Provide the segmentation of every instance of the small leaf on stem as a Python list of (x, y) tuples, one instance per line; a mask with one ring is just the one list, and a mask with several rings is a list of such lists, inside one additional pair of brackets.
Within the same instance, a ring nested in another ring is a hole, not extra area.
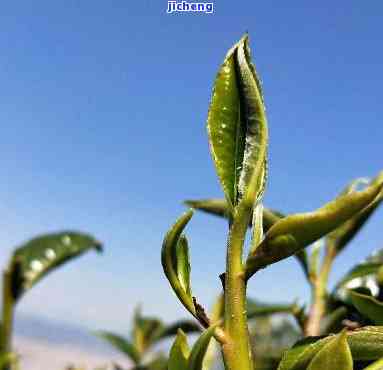
[(175, 340), (170, 350), (169, 357), (168, 366), (168, 370), (187, 370), (188, 363), (188, 359), (190, 355), (190, 352), (186, 336), (182, 329), (179, 329)]
[(278, 261), (286, 258), (294, 254), (330, 232), (367, 207), (379, 196), (383, 186), (383, 183), (371, 184), (371, 185), (363, 191), (355, 192), (337, 198), (314, 212), (290, 215), (282, 219), (272, 226), (266, 234), (264, 239), (253, 254), (247, 259), (247, 278), (251, 276), (258, 270)]

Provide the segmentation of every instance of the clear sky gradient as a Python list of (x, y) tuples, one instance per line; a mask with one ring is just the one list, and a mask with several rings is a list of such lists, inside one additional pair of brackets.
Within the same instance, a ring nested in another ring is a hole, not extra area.
[[(94, 233), (105, 245), (105, 256), (89, 254), (57, 271), (31, 291), (19, 305), (19, 312), (32, 313), (52, 319), (84, 325), (91, 329), (106, 328), (123, 330), (128, 327), (134, 306), (141, 301), (145, 314), (157, 313), (167, 320), (187, 315), (169, 288), (160, 266), (160, 250), (164, 233), (184, 209), (181, 202), (186, 198), (217, 197), (222, 195), (209, 153), (205, 124), (212, 85), (217, 70), (227, 50), (248, 30), (253, 54), (263, 81), (270, 129), (270, 173), (265, 204), (285, 212), (309, 211), (332, 199), (349, 180), (361, 176), (373, 176), (383, 168), (382, 155), (383, 122), (382, 93), (383, 74), (382, 27), (383, 5), (381, 1), (250, 1), (215, 1), (215, 14), (166, 14), (167, 3), (163, 1), (43, 1), (34, 2), (9, 2), (2, 4), (0, 19), (0, 123), (0, 166), (3, 175), (0, 184), (0, 262), (4, 266), (12, 247), (39, 233), (70, 228)], [(221, 287), (218, 277), (224, 266), (226, 223), (197, 213), (187, 230), (191, 246), (193, 288), (202, 303), (209, 306)], [(249, 284), (250, 295), (268, 301), (289, 301), (308, 293), (300, 268), (294, 260), (287, 260), (262, 272)], [(349, 266), (383, 245), (381, 209), (337, 262), (332, 278), (339, 277)]]

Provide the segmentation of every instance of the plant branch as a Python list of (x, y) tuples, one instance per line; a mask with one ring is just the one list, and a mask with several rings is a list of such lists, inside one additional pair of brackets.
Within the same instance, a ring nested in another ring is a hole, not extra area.
[(244, 242), (249, 221), (251, 216), (252, 209), (243, 202), (238, 205), (231, 225), (228, 239), (225, 281), (225, 300), (224, 327), (227, 337), (227, 341), (222, 347), (224, 358), (225, 366), (227, 370), (253, 370), (247, 323), (246, 300), (246, 283), (242, 258)]
[(315, 336), (320, 335), (321, 331), (321, 321), (324, 316), (326, 312), (327, 298), (327, 287), (329, 275), (331, 270), (334, 259), (336, 255), (336, 251), (332, 244), (328, 244), (326, 249), (326, 253), (319, 274), (311, 278), (312, 296), (312, 302), (307, 320), (305, 327), (304, 334), (307, 336)]

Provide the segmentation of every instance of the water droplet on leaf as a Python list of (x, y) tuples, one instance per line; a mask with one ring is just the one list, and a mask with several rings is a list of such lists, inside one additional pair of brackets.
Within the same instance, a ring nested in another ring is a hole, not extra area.
[(36, 272), (40, 272), (43, 268), (43, 266), (42, 262), (37, 260), (33, 260), (30, 264), (31, 269)]
[(45, 254), (46, 258), (50, 260), (53, 260), (56, 256), (56, 254), (54, 250), (50, 248), (48, 248), (47, 250), (46, 248)]
[(69, 245), (71, 242), (71, 240), (69, 236), (67, 235), (66, 235), (62, 237), (62, 243), (65, 245)]

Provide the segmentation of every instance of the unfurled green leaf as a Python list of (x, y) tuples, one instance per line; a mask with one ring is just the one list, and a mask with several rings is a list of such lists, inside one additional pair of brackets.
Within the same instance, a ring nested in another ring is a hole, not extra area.
[(162, 339), (172, 336), (176, 335), (178, 331), (178, 329), (180, 329), (185, 333), (197, 333), (201, 331), (201, 327), (192, 321), (186, 320), (179, 320), (169, 325), (164, 327), (157, 337), (159, 339), (157, 340)]
[(164, 355), (160, 354), (146, 363), (145, 364), (146, 369), (144, 370), (168, 370), (168, 361), (166, 357)]
[(343, 319), (345, 319), (348, 313), (348, 308), (345, 306), (339, 306), (341, 307), (336, 308), (325, 317), (322, 324), (323, 328), (322, 333), (332, 333), (340, 331), (344, 326), (342, 323)]
[(180, 329), (179, 329), (175, 340), (170, 350), (168, 364), (168, 370), (187, 370), (188, 365), (188, 361), (190, 354), (189, 346), (188, 345), (187, 338), (184, 332)]
[(383, 266), (383, 249), (371, 256), (361, 263), (360, 263), (350, 270), (341, 280), (336, 286), (335, 290), (339, 290), (341, 288), (345, 286), (351, 281), (358, 278), (363, 278), (376, 275), (381, 267)]
[[(185, 204), (195, 209), (217, 216), (221, 217), (228, 218), (230, 213), (228, 205), (226, 199), (210, 198), (212, 199), (190, 200), (185, 201)], [(273, 210), (263, 207), (263, 231), (267, 232), (270, 227), (275, 223), (285, 216), (277, 211)], [(252, 225), (252, 220), (248, 226), (251, 227)]]
[(187, 370), (202, 370), (203, 361), (211, 339), (214, 334), (217, 325), (212, 325), (206, 330), (204, 332), (198, 339), (193, 346), (188, 359), (188, 365)]
[(230, 209), (226, 200), (221, 198), (211, 198), (209, 199), (187, 200), (183, 203), (189, 207), (190, 207), (207, 213), (213, 215), (226, 218), (229, 218), (230, 214)]
[[(354, 361), (366, 361), (375, 360), (383, 357), (383, 327), (379, 326), (371, 326), (347, 332), (347, 339)], [(335, 337), (331, 335), (326, 337), (308, 337), (298, 342), (289, 350), (284, 353), (280, 364), (277, 370), (306, 370), (310, 362), (317, 353), (330, 341)]]
[(314, 356), (309, 365), (308, 370), (322, 370), (326, 369), (347, 370), (353, 370), (353, 361), (350, 349), (347, 340), (347, 335), (345, 331), (337, 335), (332, 339)]
[(187, 259), (187, 253), (184, 252), (187, 245), (185, 241), (185, 237), (181, 235), (188, 222), (189, 222), (193, 214), (194, 213), (190, 210), (179, 218), (166, 235), (163, 243), (161, 257), (162, 265), (166, 276), (178, 298), (189, 312), (197, 318), (197, 314), (192, 295), (191, 296), (190, 281), (186, 282), (190, 271), (189, 262)]
[(248, 319), (257, 318), (271, 315), (276, 314), (289, 313), (293, 313), (296, 308), (296, 304), (269, 304), (261, 303), (251, 299), (247, 299), (247, 315)]
[(208, 115), (207, 126), (209, 137), (210, 148), (217, 172), (227, 200), (231, 208), (237, 203), (238, 193), (238, 183), (242, 167), (245, 144), (246, 130), (246, 124), (244, 114), (241, 109), (240, 88), (236, 69), (237, 61), (237, 44), (228, 53), (223, 63), (218, 72), (215, 82)]
[[(328, 241), (335, 249), (338, 254), (354, 237), (361, 229), (381, 203), (383, 200), (383, 192), (381, 192), (371, 204), (353, 217), (337, 228), (327, 236)], [(345, 190), (342, 194), (349, 194), (355, 192), (358, 185), (365, 183), (366, 179), (357, 179), (352, 182)], [(372, 185), (379, 184), (383, 184), (383, 171), (371, 182)]]
[(248, 203), (253, 205), (263, 192), (266, 176), (267, 126), (260, 83), (251, 60), (247, 34), (228, 52), (215, 80), (211, 103), (209, 109), (207, 124), (210, 146), (214, 162), (227, 200), (231, 209), (235, 206), (243, 195)]
[(121, 352), (127, 355), (135, 364), (139, 364), (141, 360), (141, 355), (137, 349), (130, 341), (123, 337), (119, 335), (106, 331), (99, 331), (95, 333), (95, 334), (109, 343), (115, 348)]
[(324, 236), (367, 207), (373, 202), (382, 190), (383, 184), (371, 184), (367, 189), (342, 196), (327, 204), (321, 208), (313, 212), (291, 215), (282, 219), (272, 226), (266, 234), (264, 239), (253, 254), (248, 258), (247, 265), (247, 276), (249, 277), (258, 270), (278, 261), (286, 258), (294, 254), (298, 251)]
[[(212, 199), (190, 200), (185, 201), (185, 204), (195, 209), (217, 216), (228, 218), (227, 216), (230, 212), (227, 203), (226, 199), (220, 199), (210, 198)], [(282, 213), (268, 208), (263, 207), (263, 219), (262, 223), (263, 227), (263, 232), (265, 233), (277, 222), (281, 219), (285, 217)], [(308, 276), (308, 259), (306, 251), (303, 249), (296, 251), (295, 256), (300, 264), (306, 276)], [(253, 222), (252, 218), (249, 225), (251, 228)]]
[(32, 288), (38, 281), (55, 268), (93, 248), (98, 251), (102, 250), (101, 244), (90, 235), (77, 232), (66, 231), (57, 233), (48, 234), (34, 238), (15, 250), (10, 262), (9, 269), (11, 277), (13, 299), (17, 300), (28, 290)]
[(153, 317), (148, 317), (142, 316), (140, 310), (137, 310), (135, 314), (133, 331), (134, 345), (138, 351), (142, 354), (157, 340), (164, 328), (162, 321), (157, 318)]
[(371, 320), (378, 325), (383, 325), (383, 303), (371, 296), (353, 291), (351, 291), (351, 299), (353, 304), (360, 313)]

